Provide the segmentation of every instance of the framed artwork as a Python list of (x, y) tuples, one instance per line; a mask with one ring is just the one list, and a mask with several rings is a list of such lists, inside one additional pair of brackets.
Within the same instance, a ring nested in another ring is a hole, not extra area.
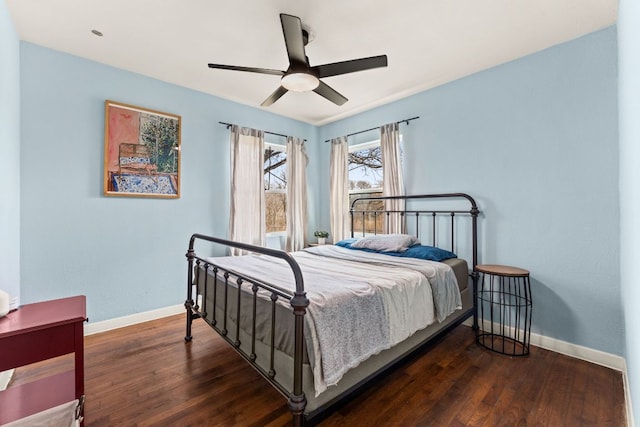
[(109, 196), (147, 197), (162, 198), (180, 198), (181, 116), (161, 112), (106, 100), (105, 105), (105, 141), (104, 164), (104, 195)]

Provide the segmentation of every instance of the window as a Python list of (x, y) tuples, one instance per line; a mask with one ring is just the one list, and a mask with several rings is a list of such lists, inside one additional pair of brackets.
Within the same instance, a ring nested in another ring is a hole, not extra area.
[[(359, 197), (378, 196), (382, 196), (382, 184), (383, 174), (380, 141), (378, 140), (355, 145), (349, 147), (348, 163), (349, 181), (349, 198), (350, 208), (352, 201)], [(360, 215), (354, 215), (353, 230), (356, 235), (360, 233), (367, 234), (381, 231), (383, 226), (383, 215), (368, 215), (364, 218)], [(379, 201), (369, 201), (367, 202), (360, 202), (357, 208), (368, 210), (383, 210), (383, 203)]]
[[(355, 145), (349, 147), (348, 167), (349, 177), (349, 208), (354, 200), (359, 197), (370, 197), (382, 196), (383, 186), (383, 179), (382, 158), (380, 140), (376, 140)], [(367, 216), (356, 215), (354, 219), (354, 234), (370, 234), (383, 232), (384, 216), (371, 214)], [(360, 202), (358, 208), (370, 211), (381, 211), (385, 209), (382, 201), (369, 201), (367, 202)], [(401, 138), (401, 156), (403, 151)]]
[(265, 211), (266, 229), (266, 233), (286, 232), (286, 174), (287, 170), (286, 157), (286, 146), (268, 143), (265, 143), (264, 164)]

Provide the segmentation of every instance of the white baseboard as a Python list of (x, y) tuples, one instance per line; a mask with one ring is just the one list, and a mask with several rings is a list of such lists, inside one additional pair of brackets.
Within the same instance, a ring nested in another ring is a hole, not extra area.
[(184, 305), (176, 305), (159, 309), (134, 314), (121, 317), (98, 322), (85, 324), (84, 329), (84, 335), (90, 335), (132, 325), (178, 314), (186, 313)]
[(624, 358), (620, 356), (589, 348), (548, 337), (533, 333), (531, 333), (531, 344), (535, 346), (573, 357), (623, 372), (625, 372), (626, 363)]
[(14, 368), (9, 370), (0, 372), (0, 391), (5, 390), (10, 382), (14, 372)]

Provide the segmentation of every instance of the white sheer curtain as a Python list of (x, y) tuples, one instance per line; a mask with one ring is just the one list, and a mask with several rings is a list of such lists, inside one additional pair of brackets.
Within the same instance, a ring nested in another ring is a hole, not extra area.
[[(383, 174), (383, 196), (399, 196), (404, 195), (404, 187), (401, 163), (399, 123), (391, 123), (381, 127), (381, 142), (380, 140), (382, 158)], [(385, 218), (385, 231), (388, 233), (402, 233), (404, 230), (404, 217), (398, 213), (389, 215), (388, 222)], [(403, 211), (406, 203), (402, 200), (389, 200), (385, 202), (385, 210)]]
[(349, 209), (349, 182), (347, 160), (348, 162), (348, 146), (347, 137), (345, 136), (331, 140), (330, 186), (330, 207), (331, 237), (334, 243), (344, 238), (348, 238), (350, 234)]
[[(264, 153), (264, 135), (263, 131), (232, 125), (231, 130), (231, 195), (230, 218), (230, 239), (236, 241), (260, 246), (264, 246), (265, 240), (265, 201), (263, 177)], [(231, 255), (241, 255), (247, 251), (237, 249), (231, 249)]]
[(308, 159), (303, 139), (289, 136), (287, 140), (286, 159), (287, 157), (287, 195), (286, 220), (287, 228), (286, 251), (295, 251), (303, 249), (306, 244), (307, 216), (307, 187), (306, 168), (308, 163)]

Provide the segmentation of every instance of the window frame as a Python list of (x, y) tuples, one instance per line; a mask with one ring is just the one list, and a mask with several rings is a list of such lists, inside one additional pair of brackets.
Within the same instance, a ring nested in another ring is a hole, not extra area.
[[(286, 158), (287, 145), (285, 145), (268, 142), (264, 141), (264, 150), (270, 149), (275, 152), (284, 153)], [(287, 188), (288, 183), (285, 181), (285, 188), (271, 189), (266, 189), (263, 182), (263, 187), (265, 195), (265, 199), (268, 193), (275, 194), (284, 194), (286, 204)], [(267, 232), (265, 233), (266, 237), (273, 237), (286, 236), (287, 230), (286, 219), (285, 220), (285, 229), (283, 230)], [(284, 212), (285, 216), (286, 217), (286, 212)], [(263, 181), (264, 179), (264, 173), (263, 175)]]
[[(382, 177), (380, 187), (376, 187), (361, 189), (349, 189), (348, 193), (349, 197), (349, 210), (351, 206), (352, 199), (358, 196), (364, 196), (368, 195), (373, 197), (378, 194), (381, 196), (383, 195), (383, 189), (382, 180), (385, 172), (381, 171), (380, 174)], [(369, 149), (376, 147), (381, 147), (381, 139), (376, 139), (348, 146), (348, 153), (350, 153), (362, 150)], [(379, 227), (375, 226), (378, 233), (382, 231), (384, 226), (383, 224), (379, 224)], [(404, 151), (402, 134), (400, 134), (400, 138), (401, 150)], [(362, 234), (362, 236), (371, 235), (374, 233), (366, 230)], [(401, 156), (401, 167), (404, 168), (404, 156)], [(353, 230), (354, 235), (359, 235), (359, 230)], [(383, 221), (383, 217), (379, 217), (377, 221)], [(351, 179), (349, 179), (350, 183)], [(348, 165), (349, 167), (349, 160)]]

